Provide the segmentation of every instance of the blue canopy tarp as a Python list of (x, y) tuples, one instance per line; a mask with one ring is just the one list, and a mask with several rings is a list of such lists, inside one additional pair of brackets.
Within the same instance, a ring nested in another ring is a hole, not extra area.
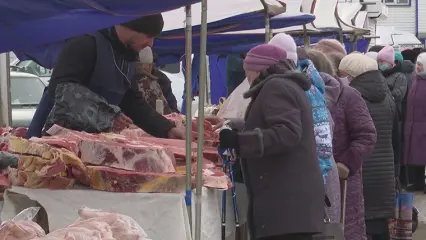
[[(263, 34), (212, 34), (207, 37), (207, 55), (218, 54), (245, 53), (255, 46), (264, 43), (265, 35)], [(168, 55), (179, 56), (175, 59), (179, 59), (185, 52), (185, 39), (180, 38), (178, 39), (164, 39), (160, 38), (155, 40), (154, 50), (160, 58), (165, 57)], [(336, 34), (330, 33), (326, 34), (310, 36), (311, 43), (315, 43), (324, 38), (334, 38)], [(197, 35), (192, 38), (192, 48), (194, 54), (198, 54), (200, 49), (200, 39)], [(294, 37), (297, 45), (301, 47), (304, 43), (303, 37)]]
[[(261, 43), (265, 36), (261, 34), (239, 34), (237, 35), (213, 34), (208, 36), (207, 53), (227, 53), (229, 48), (229, 53), (234, 52), (233, 47), (243, 45), (257, 43)], [(23, 50), (14, 50), (17, 57), (22, 60), (30, 58), (36, 61), (45, 68), (54, 68), (58, 56), (65, 40), (57, 42), (54, 42)], [(168, 35), (156, 39), (154, 45), (154, 50), (159, 56), (159, 62), (161, 63), (173, 61), (177, 62), (180, 57), (185, 53), (185, 35), (177, 35), (173, 36)], [(244, 29), (258, 29), (264, 27), (263, 14), (259, 13), (250, 13), (236, 16), (219, 21), (210, 23), (217, 27), (221, 24), (224, 26), (230, 22), (244, 25)], [(314, 15), (306, 14), (291, 16), (281, 15), (271, 18), (271, 26), (276, 29), (286, 27), (309, 23), (315, 19)], [(195, 32), (193, 35), (193, 50), (196, 54), (199, 50), (200, 38)], [(167, 56), (168, 60), (164, 61), (160, 58)], [(180, 34), (181, 29), (174, 33)], [(250, 24), (244, 24), (247, 22), (253, 22)]]
[(3, 20), (0, 29), (0, 52), (6, 52), (19, 49), (20, 50), (31, 49), (44, 44), (53, 43), (70, 37), (79, 35), (131, 20), (141, 16), (162, 12), (197, 2), (197, 0), (162, 0), (152, 1), (130, 0), (82, 0), (78, 1), (68, 0), (15, 0), (13, 1), (0, 1), (0, 15)]
[(353, 42), (350, 42), (348, 38), (345, 38), (345, 47), (347, 52), (350, 53), (354, 51), (362, 52), (363, 53), (367, 52), (370, 43), (370, 39), (363, 39), (357, 40), (357, 49), (352, 48), (354, 47)]
[[(234, 16), (214, 22), (208, 23), (208, 32), (213, 33), (230, 32), (256, 29), (260, 29), (264, 28), (265, 24), (264, 18), (264, 14), (260, 12), (255, 12), (253, 13), (248, 13)], [(287, 15), (282, 14), (271, 18), (270, 21), (271, 28), (276, 29), (286, 28), (286, 27), (302, 25), (310, 23), (315, 20), (315, 16), (311, 14)], [(163, 38), (178, 37), (185, 38), (185, 28), (180, 29), (172, 30), (161, 33)], [(192, 35), (200, 35), (200, 25), (192, 26)]]
[[(216, 34), (218, 35), (208, 36), (208, 51), (209, 58), (210, 82), (210, 100), (212, 104), (217, 104), (220, 98), (227, 97), (226, 81), (227, 81), (225, 72), (226, 70), (226, 58), (219, 57), (219, 54), (240, 53), (245, 53), (255, 46), (264, 43), (264, 34)], [(194, 57), (192, 63), (192, 96), (198, 95), (199, 59), (199, 41), (194, 41), (197, 38), (193, 38), (193, 42)], [(186, 77), (186, 72), (184, 68), (185, 64), (185, 59), (178, 54), (168, 54), (165, 52), (160, 55), (161, 59), (165, 63), (173, 63), (183, 59), (182, 66), (182, 71)], [(311, 36), (309, 41), (313, 44), (325, 38), (336, 38), (336, 35), (331, 33), (324, 34)], [(301, 37), (294, 37), (297, 45), (302, 47), (304, 44), (304, 39)], [(225, 39), (230, 42), (238, 40), (240, 44), (236, 43), (232, 45), (226, 45), (228, 46), (221, 45), (220, 41), (225, 41)], [(182, 110), (183, 114), (186, 111), (185, 106), (186, 97), (184, 92), (182, 96), (183, 101)], [(217, 44), (216, 48), (212, 48), (212, 46)], [(166, 62), (168, 60), (171, 62)]]

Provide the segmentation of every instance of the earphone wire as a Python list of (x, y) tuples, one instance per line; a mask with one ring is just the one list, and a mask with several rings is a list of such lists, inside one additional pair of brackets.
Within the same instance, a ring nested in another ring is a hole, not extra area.
[[(117, 63), (115, 59), (115, 54), (113, 49), (111, 45), (112, 44), (109, 44), (112, 52), (113, 58), (114, 63), (116, 67), (119, 71), (125, 78), (130, 85), (131, 85), (131, 83), (126, 74), (124, 74), (122, 70), (119, 68)], [(127, 73), (129, 73), (130, 69), (129, 71), (129, 66), (128, 66)], [(124, 64), (123, 62), (122, 64)]]

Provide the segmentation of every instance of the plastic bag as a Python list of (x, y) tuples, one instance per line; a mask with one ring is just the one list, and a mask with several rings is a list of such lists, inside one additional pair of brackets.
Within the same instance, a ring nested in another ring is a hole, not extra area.
[(145, 232), (139, 224), (132, 218), (128, 216), (117, 213), (112, 213), (86, 207), (82, 207), (78, 213), (80, 217), (72, 226), (77, 225), (83, 225), (92, 222), (101, 222), (106, 223), (110, 226), (112, 236), (116, 239), (131, 239), (146, 240), (150, 240)]
[(40, 207), (30, 207), (28, 208), (27, 208), (22, 211), (13, 218), (12, 221), (20, 221), (24, 220), (29, 221), (33, 221), (34, 219), (37, 215), (40, 210)]
[(18, 214), (12, 219), (4, 222), (0, 226), (0, 240), (30, 240), (35, 238), (42, 237), (46, 235), (44, 231), (38, 224), (33, 221), (40, 209), (39, 207), (31, 207), (22, 211)]
[(220, 108), (217, 114), (217, 116), (224, 118), (234, 118), (243, 119), (248, 105), (250, 103), (250, 99), (244, 99), (243, 96), (244, 93), (249, 90), (250, 86), (246, 78), (231, 94), (224, 102), (222, 106)]
[(55, 97), (55, 103), (46, 121), (44, 128), (45, 131), (49, 129), (55, 124), (59, 125), (66, 128), (91, 133), (110, 132), (113, 127), (114, 119), (121, 111), (119, 107), (114, 105), (110, 105), (104, 98), (85, 87), (79, 84), (71, 83), (66, 83), (57, 85)]
[[(204, 109), (204, 116), (212, 116), (216, 115), (216, 114), (218, 111), (218, 106), (216, 105), (208, 105), (210, 106), (205, 106)], [(197, 109), (194, 115), (194, 117), (198, 117), (198, 109)]]

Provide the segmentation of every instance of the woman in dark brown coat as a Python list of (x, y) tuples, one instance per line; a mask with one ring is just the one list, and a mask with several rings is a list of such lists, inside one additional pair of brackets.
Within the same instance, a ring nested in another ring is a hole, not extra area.
[(315, 233), (321, 232), (324, 224), (324, 189), (321, 172), (316, 158), (316, 147), (313, 130), (313, 120), (311, 106), (305, 92), (310, 88), (311, 82), (306, 75), (296, 71), (294, 63), (286, 59), (286, 52), (277, 46), (264, 44), (253, 48), (247, 55), (244, 61), (244, 68), (249, 82), (251, 86), (244, 96), (251, 99), (245, 116), (244, 131), (239, 133), (233, 130), (225, 129), (220, 132), (220, 146), (224, 148), (235, 148), (241, 157), (244, 180), (248, 190), (249, 200), (249, 226), (251, 234), (251, 239), (274, 240), (310, 240)]

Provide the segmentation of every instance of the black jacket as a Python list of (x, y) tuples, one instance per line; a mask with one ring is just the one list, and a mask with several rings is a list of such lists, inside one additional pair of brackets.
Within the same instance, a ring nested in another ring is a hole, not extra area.
[[(48, 89), (49, 94), (54, 98), (56, 87), (59, 83), (64, 83), (68, 82), (79, 83), (87, 86), (95, 66), (97, 53), (96, 52), (96, 42), (94, 36), (84, 35), (68, 40), (59, 57), (51, 78)], [(124, 113), (133, 120), (134, 124), (143, 129), (150, 134), (157, 137), (162, 137), (166, 138), (170, 129), (175, 125), (156, 112), (145, 100), (141, 92), (135, 90), (130, 88), (125, 94), (119, 106)], [(112, 47), (122, 54), (125, 59), (129, 61), (134, 61), (138, 60), (138, 54), (128, 48), (119, 41), (114, 28), (111, 28), (111, 33), (106, 29), (100, 31), (105, 35), (111, 43)]]
[(369, 110), (375, 126), (377, 134), (377, 139), (375, 147), (371, 155), (364, 161), (363, 168), (363, 180), (365, 207), (365, 220), (382, 219), (388, 219), (394, 217), (395, 185), (395, 178), (394, 173), (395, 169), (394, 162), (394, 156), (392, 144), (392, 136), (393, 124), (396, 111), (395, 105), (385, 79), (379, 70), (374, 70), (362, 74), (351, 81), (350, 86), (358, 90), (361, 94), (366, 103)]

